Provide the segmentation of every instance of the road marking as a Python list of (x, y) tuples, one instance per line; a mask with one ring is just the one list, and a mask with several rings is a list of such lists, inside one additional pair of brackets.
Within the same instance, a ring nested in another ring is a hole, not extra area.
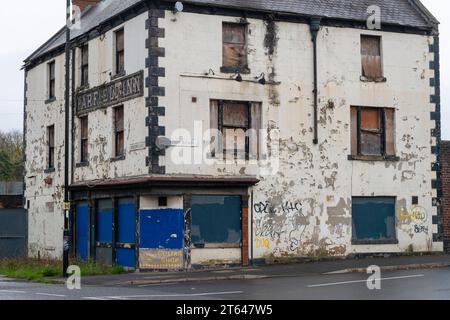
[(105, 301), (110, 299), (99, 297), (82, 297), (82, 299), (92, 300), (96, 300)]
[[(308, 288), (322, 287), (331, 286), (348, 284), (357, 283), (364, 283), (368, 281), (366, 280), (357, 280), (353, 281), (349, 281), (341, 282), (329, 283), (313, 285), (308, 285)], [(376, 279), (372, 279), (372, 281), (378, 280), (382, 281), (389, 280), (396, 280), (400, 279), (417, 278), (426, 276), (422, 274), (420, 275), (413, 275), (409, 276), (393, 277)]]
[(185, 294), (178, 294), (156, 295), (141, 295), (119, 296), (115, 296), (93, 297), (85, 297), (82, 299), (101, 300), (125, 300), (129, 299), (148, 298), (163, 298), (186, 297), (209, 296), (220, 295), (224, 295), (241, 294), (245, 293), (242, 291), (234, 291), (230, 292), (215, 292), (207, 293)]
[(12, 293), (23, 294), (27, 293), (25, 291), (21, 291), (9, 290), (0, 290), (0, 293)]
[(43, 296), (56, 297), (66, 297), (66, 295), (53, 294), (47, 293), (35, 293), (35, 295)]
[(146, 287), (159, 286), (163, 286), (176, 285), (179, 283), (160, 283), (158, 284), (152, 284), (140, 285), (137, 287)]

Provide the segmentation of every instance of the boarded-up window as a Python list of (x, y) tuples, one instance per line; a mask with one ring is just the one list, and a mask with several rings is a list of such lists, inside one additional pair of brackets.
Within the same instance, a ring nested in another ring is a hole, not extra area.
[(48, 148), (47, 146), (48, 152), (48, 169), (54, 169), (55, 167), (55, 129), (54, 125), (52, 125), (47, 127), (47, 140)]
[(352, 136), (351, 141), (352, 155), (371, 156), (395, 156), (395, 110), (390, 108), (353, 107), (351, 109), (351, 126)]
[(55, 62), (53, 61), (48, 64), (48, 98), (50, 99), (54, 99), (55, 97), (55, 83), (56, 85), (55, 76)]
[(88, 115), (84, 117), (80, 118), (80, 131), (81, 135), (80, 154), (80, 163), (84, 163), (88, 162)]
[(252, 102), (240, 102), (211, 100), (211, 116), (210, 121), (212, 130), (217, 130), (219, 135), (213, 135), (211, 139), (211, 153), (212, 157), (220, 157), (221, 154), (226, 159), (258, 159), (260, 149), (259, 140), (259, 134), (261, 127), (261, 104)]
[(229, 71), (238, 71), (242, 69), (247, 67), (247, 57), (246, 34), (247, 27), (243, 24), (231, 23), (223, 23), (223, 67), (229, 69)]
[(193, 246), (198, 248), (209, 247), (240, 246), (242, 238), (241, 203), (241, 198), (238, 196), (193, 196), (191, 206), (191, 239)]
[(88, 85), (89, 79), (88, 73), (89, 69), (89, 50), (88, 43), (81, 48), (81, 85), (84, 86)]
[(116, 70), (116, 74), (120, 74), (124, 72), (125, 70), (124, 64), (125, 58), (124, 34), (125, 33), (123, 29), (116, 32), (115, 33), (116, 54), (115, 60), (116, 66), (115, 64)]
[(373, 36), (361, 35), (361, 45), (362, 67), (362, 75), (367, 78), (372, 79), (378, 79), (383, 77), (382, 67), (381, 48), (381, 37)]
[(123, 106), (115, 108), (114, 109), (114, 115), (115, 143), (115, 157), (119, 157), (124, 155), (124, 110)]
[(353, 241), (396, 241), (395, 220), (395, 205), (396, 199), (392, 197), (354, 197), (352, 200), (352, 219)]

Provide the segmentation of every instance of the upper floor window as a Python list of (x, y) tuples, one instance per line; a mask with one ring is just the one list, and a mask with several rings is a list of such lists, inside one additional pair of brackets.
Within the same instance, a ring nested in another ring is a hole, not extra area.
[(89, 81), (89, 77), (88, 72), (89, 74), (89, 48), (88, 44), (82, 46), (81, 51), (81, 86), (87, 86)]
[(390, 157), (395, 157), (395, 109), (389, 108), (357, 107), (351, 107), (352, 153), (353, 156), (367, 156)]
[(247, 56), (247, 39), (246, 35), (247, 29), (247, 25), (243, 24), (233, 23), (223, 23), (222, 29), (223, 35), (223, 65), (221, 71), (224, 72), (247, 72), (248, 67)]
[(383, 79), (382, 61), (381, 52), (381, 37), (375, 36), (361, 35), (361, 47), (362, 69), (362, 76), (370, 80), (379, 80)]
[(124, 62), (125, 58), (124, 36), (124, 30), (122, 29), (115, 32), (115, 73), (117, 74), (121, 74), (125, 72)]
[(54, 169), (55, 167), (55, 129), (54, 125), (52, 125), (47, 127), (47, 145), (48, 157), (47, 161), (48, 161), (47, 165), (48, 169)]
[(225, 159), (258, 159), (260, 152), (259, 134), (261, 127), (261, 104), (252, 102), (242, 102), (215, 100), (211, 100), (211, 112), (210, 125), (212, 130), (217, 130), (217, 134), (211, 138), (211, 157), (223, 157)]
[(114, 125), (115, 153), (115, 157), (120, 157), (124, 156), (124, 110), (123, 106), (113, 108), (114, 112)]
[(88, 116), (86, 116), (80, 118), (80, 162), (83, 163), (87, 163), (88, 161)]
[(55, 99), (56, 92), (55, 91), (55, 87), (56, 83), (55, 79), (55, 61), (51, 61), (53, 62), (48, 63), (48, 99)]

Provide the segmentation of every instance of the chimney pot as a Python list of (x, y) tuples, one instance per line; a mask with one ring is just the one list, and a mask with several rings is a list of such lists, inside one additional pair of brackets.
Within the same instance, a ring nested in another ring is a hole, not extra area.
[(89, 6), (94, 6), (98, 4), (98, 3), (102, 1), (103, 0), (72, 0), (72, 4), (79, 7), (81, 12), (82, 12)]

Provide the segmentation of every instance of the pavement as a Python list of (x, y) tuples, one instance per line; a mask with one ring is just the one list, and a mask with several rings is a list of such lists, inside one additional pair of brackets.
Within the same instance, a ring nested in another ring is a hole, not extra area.
[[(450, 255), (426, 255), (404, 256), (391, 256), (387, 255), (383, 257), (358, 259), (345, 259), (341, 260), (275, 265), (254, 266), (242, 268), (229, 268), (205, 270), (170, 272), (141, 272), (127, 273), (119, 275), (97, 276), (93, 276), (83, 277), (82, 281), (84, 285), (95, 286), (139, 286), (143, 287), (148, 285), (189, 283), (194, 282), (201, 282), (243, 280), (254, 280), (280, 278), (289, 278), (331, 274), (366, 273), (368, 267), (374, 265), (379, 266), (382, 271), (392, 271), (426, 269), (430, 269), (450, 267)], [(65, 279), (56, 279), (57, 282), (65, 283)]]

